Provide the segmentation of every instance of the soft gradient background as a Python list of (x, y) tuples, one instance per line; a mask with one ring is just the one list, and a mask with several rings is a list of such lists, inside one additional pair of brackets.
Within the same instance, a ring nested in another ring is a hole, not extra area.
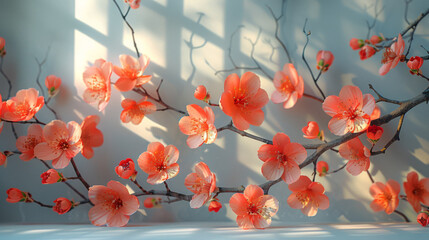
[[(110, 179), (130, 184), (115, 174), (114, 168), (121, 160), (129, 157), (136, 160), (150, 142), (156, 141), (177, 146), (180, 152), (180, 174), (169, 182), (171, 190), (191, 194), (182, 184), (196, 162), (203, 161), (217, 174), (219, 186), (237, 186), (262, 183), (266, 181), (259, 171), (263, 163), (257, 158), (257, 149), (263, 144), (228, 131), (220, 132), (215, 143), (192, 150), (184, 143), (187, 137), (179, 131), (178, 122), (181, 116), (173, 111), (158, 112), (145, 118), (140, 125), (124, 124), (119, 119), (121, 109), (120, 102), (124, 97), (139, 99), (137, 95), (113, 90), (111, 102), (103, 113), (81, 100), (85, 88), (82, 78), (83, 71), (97, 59), (103, 58), (118, 66), (120, 53), (135, 56), (130, 32), (112, 1), (94, 0), (57, 1), (53, 0), (28, 1), (18, 0), (0, 2), (0, 35), (6, 39), (7, 54), (2, 67), (13, 81), (12, 96), (20, 89), (34, 87), (38, 69), (36, 58), (40, 61), (48, 54), (41, 73), (41, 80), (51, 74), (61, 77), (63, 81), (60, 94), (50, 103), (65, 121), (80, 121), (87, 115), (97, 114), (102, 118), (99, 127), (103, 132), (105, 140), (103, 147), (95, 149), (95, 157), (88, 161), (80, 155), (75, 158), (82, 174), (90, 184), (106, 184)], [(251, 45), (248, 39), (255, 41), (260, 34), (255, 50), (255, 58), (272, 77), (288, 60), (274, 36), (275, 24), (267, 6), (271, 7), (277, 16), (281, 13), (281, 1), (143, 0), (140, 8), (129, 13), (129, 21), (134, 28), (140, 52), (150, 56), (151, 61), (146, 73), (153, 75), (152, 87), (164, 79), (161, 93), (165, 102), (182, 110), (190, 103), (204, 104), (193, 99), (194, 88), (202, 83), (207, 87), (215, 103), (223, 92), (223, 82), (228, 73), (214, 74), (216, 70), (233, 68), (227, 52), (230, 46), (234, 61), (241, 66), (255, 67), (250, 57)], [(342, 86), (352, 84), (360, 87), (364, 93), (370, 93), (369, 82), (388, 98), (403, 100), (413, 97), (427, 87), (427, 81), (409, 74), (406, 65), (402, 64), (382, 78), (378, 75), (381, 53), (366, 61), (361, 61), (357, 51), (352, 51), (348, 44), (352, 37), (365, 38), (367, 33), (366, 21), (372, 22), (375, 17), (375, 6), (379, 13), (372, 34), (381, 32), (387, 37), (394, 37), (407, 26), (404, 17), (405, 1), (287, 1), (284, 9), (285, 17), (281, 19), (281, 36), (288, 48), (299, 73), (305, 80), (305, 93), (319, 95), (300, 56), (306, 40), (301, 28), (308, 17), (307, 29), (312, 32), (306, 54), (309, 63), (316, 72), (316, 53), (320, 50), (331, 50), (336, 58), (329, 71), (321, 76), (320, 85), (327, 95), (337, 95)], [(369, 192), (370, 180), (365, 173), (353, 178), (346, 170), (318, 180), (324, 185), (331, 207), (311, 218), (304, 216), (299, 210), (291, 209), (285, 202), (290, 193), (285, 183), (276, 184), (270, 191), (280, 202), (280, 209), (273, 221), (289, 224), (300, 222), (347, 222), (402, 221), (399, 216), (372, 212), (369, 205), (372, 200)], [(6, 189), (14, 187), (31, 192), (35, 199), (49, 204), (58, 197), (81, 199), (62, 184), (42, 185), (39, 176), (46, 168), (38, 161), (22, 162), (17, 155), (9, 158), (7, 168), (0, 168), (0, 222), (89, 222), (87, 215), (90, 205), (84, 205), (63, 216), (34, 204), (11, 204), (6, 202)], [(428, 105), (422, 104), (406, 115), (400, 142), (395, 142), (386, 154), (372, 157), (370, 170), (376, 180), (382, 182), (393, 179), (402, 183), (409, 171), (415, 170), (425, 177), (429, 177), (429, 150)], [(330, 118), (322, 111), (320, 103), (304, 97), (290, 111), (270, 102), (264, 109), (266, 118), (261, 127), (250, 127), (249, 132), (270, 139), (279, 131), (288, 134), (295, 143), (318, 143), (303, 138), (301, 129), (309, 120), (317, 120), (325, 131), (328, 140), (336, 138), (326, 128)], [(188, 202), (178, 202), (159, 209), (146, 210), (147, 216), (137, 213), (131, 216), (131, 223), (178, 221), (234, 221), (235, 215), (225, 204), (219, 213), (209, 213), (206, 207), (191, 209)], [(427, 55), (420, 45), (429, 46), (429, 20), (425, 18), (418, 27), (410, 55)], [(15, 142), (9, 126), (7, 123), (0, 137), (0, 150), (15, 150)], [(408, 17), (411, 22), (429, 7), (426, 0), (415, 1), (409, 5)], [(320, 157), (329, 163), (332, 170), (342, 166), (345, 161), (331, 151)], [(231, 119), (215, 108), (217, 128), (226, 125)], [(395, 133), (396, 120), (387, 125), (380, 146)], [(272, 82), (258, 70), (264, 88), (270, 96), (274, 89)], [(398, 208), (414, 220), (416, 215), (407, 202), (401, 202)], [(44, 108), (37, 116), (47, 123), (54, 116)], [(7, 85), (4, 78), (0, 77), (0, 92), (5, 99)], [(147, 175), (140, 170), (138, 180), (147, 188), (152, 187), (145, 183)], [(380, 103), (383, 115), (396, 107)], [(222, 203), (228, 203), (231, 193), (218, 196)], [(63, 171), (65, 176), (74, 176), (70, 165)], [(25, 135), (27, 126), (18, 126), (18, 135)], [(313, 170), (310, 165), (302, 173), (309, 176)], [(77, 189), (85, 190), (79, 182), (73, 182)], [(428, 62), (421, 69), (428, 75)], [(127, 5), (118, 0), (124, 11)], [(231, 41), (231, 34), (240, 29)], [(162, 184), (153, 189), (165, 189)], [(361, 140), (369, 146), (363, 135)], [(112, 82), (118, 78), (113, 74)]]

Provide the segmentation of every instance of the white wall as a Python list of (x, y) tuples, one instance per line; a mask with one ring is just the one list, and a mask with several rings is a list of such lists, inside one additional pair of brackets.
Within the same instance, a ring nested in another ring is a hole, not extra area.
[[(150, 142), (156, 141), (177, 146), (180, 152), (180, 174), (168, 183), (173, 190), (190, 194), (182, 184), (196, 162), (203, 161), (217, 174), (219, 186), (238, 186), (266, 182), (260, 171), (262, 163), (257, 156), (257, 149), (263, 144), (228, 131), (220, 132), (215, 143), (192, 150), (185, 144), (186, 136), (179, 131), (177, 124), (181, 116), (171, 111), (155, 113), (145, 118), (139, 126), (122, 123), (119, 118), (121, 110), (120, 101), (125, 97), (139, 99), (137, 95), (130, 93), (122, 94), (113, 88), (111, 101), (105, 111), (100, 113), (81, 99), (85, 87), (81, 77), (84, 69), (100, 57), (119, 65), (119, 54), (135, 55), (129, 29), (123, 23), (113, 1), (56, 1), (52, 0), (22, 1), (1, 1), (0, 6), (0, 35), (6, 39), (7, 55), (4, 60), (4, 70), (14, 82), (13, 95), (20, 89), (34, 87), (38, 69), (35, 58), (42, 59), (50, 48), (48, 56), (42, 71), (42, 79), (53, 73), (63, 79), (62, 91), (51, 104), (65, 121), (80, 121), (87, 115), (97, 114), (102, 118), (99, 128), (104, 132), (105, 144), (95, 150), (95, 158), (87, 160), (80, 155), (75, 159), (82, 173), (90, 184), (105, 184), (111, 179), (129, 183), (118, 178), (113, 169), (121, 160), (129, 157), (136, 160)], [(244, 25), (232, 41), (232, 55), (239, 66), (255, 66), (249, 57), (251, 46), (246, 38), (255, 40), (260, 28), (262, 32), (255, 53), (256, 58), (271, 76), (288, 61), (274, 37), (274, 23), (266, 6), (270, 6), (278, 15), (281, 9), (281, 1), (235, 1), (147, 0), (136, 10), (131, 10), (128, 18), (135, 30), (139, 50), (152, 58), (146, 73), (154, 75), (152, 82), (156, 85), (163, 78), (162, 96), (167, 103), (185, 111), (186, 104), (197, 103), (193, 96), (195, 86), (206, 84), (214, 100), (218, 99), (223, 91), (223, 83), (227, 74), (214, 75), (215, 70), (228, 69), (232, 66), (228, 56), (231, 35), (239, 26)], [(383, 77), (378, 76), (381, 54), (362, 62), (356, 52), (347, 45), (351, 37), (366, 38), (367, 29), (365, 21), (374, 19), (374, 1), (345, 1), (288, 1), (281, 24), (281, 38), (285, 41), (299, 72), (305, 79), (305, 92), (318, 95), (301, 58), (302, 49), (305, 43), (305, 36), (302, 32), (304, 21), (308, 17), (308, 29), (312, 32), (306, 54), (308, 61), (315, 72), (315, 54), (321, 49), (333, 51), (335, 58), (333, 66), (320, 80), (321, 88), (329, 95), (337, 95), (343, 85), (352, 84), (360, 87), (364, 93), (369, 93), (368, 82), (388, 97), (403, 100), (413, 97), (427, 87), (427, 82), (410, 74), (404, 63)], [(343, 171), (319, 180), (326, 188), (332, 206), (311, 218), (306, 217), (298, 210), (291, 209), (285, 202), (290, 193), (285, 183), (276, 184), (269, 193), (280, 200), (280, 209), (274, 220), (291, 224), (302, 222), (339, 222), (402, 221), (398, 216), (372, 212), (369, 205), (372, 200), (369, 194), (370, 181), (365, 173), (355, 177)], [(41, 185), (39, 176), (46, 169), (39, 161), (24, 162), (15, 156), (9, 158), (7, 167), (0, 169), (0, 222), (89, 222), (87, 215), (90, 205), (82, 206), (63, 216), (59, 216), (52, 211), (32, 204), (10, 204), (5, 201), (7, 188), (14, 187), (31, 192), (38, 201), (50, 203), (58, 197), (80, 198), (62, 184)], [(429, 116), (426, 105), (422, 104), (407, 114), (400, 142), (394, 143), (386, 154), (372, 157), (370, 170), (377, 181), (398, 180), (401, 184), (410, 170), (417, 170), (422, 176), (429, 177), (429, 130), (426, 123)], [(266, 119), (261, 127), (251, 127), (249, 132), (270, 139), (279, 131), (288, 134), (294, 142), (317, 143), (302, 137), (301, 129), (309, 120), (316, 120), (323, 126), (328, 140), (336, 138), (326, 128), (330, 118), (322, 111), (320, 103), (304, 98), (290, 111), (270, 102), (265, 108)], [(131, 217), (131, 222), (168, 221), (226, 221), (236, 217), (227, 206), (218, 213), (208, 213), (207, 208), (191, 209), (186, 201), (147, 210), (147, 217), (137, 213)], [(378, 1), (378, 7), (383, 9), (371, 34), (381, 32), (388, 37), (392, 37), (405, 28), (403, 0), (390, 1)], [(418, 27), (411, 54), (424, 55), (421, 44), (428, 48), (429, 20), (425, 19)], [(15, 150), (13, 136), (7, 122), (0, 136), (0, 150)], [(419, 0), (410, 5), (408, 16), (411, 21), (428, 7), (426, 0)], [(326, 152), (321, 159), (327, 161), (333, 170), (346, 162), (336, 154)], [(385, 126), (385, 134), (380, 144), (387, 142), (396, 129), (397, 120)], [(231, 119), (215, 108), (217, 128), (227, 124)], [(258, 71), (261, 78), (262, 86), (270, 95), (274, 90), (272, 82)], [(398, 208), (414, 220), (415, 214), (408, 203), (401, 202)], [(45, 108), (37, 116), (48, 123), (53, 117)], [(5, 97), (7, 86), (4, 78), (0, 77), (0, 93)], [(138, 179), (147, 188), (151, 187), (145, 183), (147, 175), (140, 170)], [(381, 103), (382, 115), (396, 107)], [(192, 35), (194, 46), (205, 45), (191, 52), (188, 43)], [(221, 194), (220, 199), (224, 204), (229, 201), (230, 194)], [(19, 126), (18, 135), (26, 134), (26, 126)], [(73, 176), (70, 165), (64, 171), (65, 176)], [(269, 42), (277, 48), (270, 61), (271, 48)], [(309, 176), (312, 170), (311, 165), (302, 172)], [(421, 70), (428, 75), (428, 67), (426, 62)], [(76, 181), (75, 186), (84, 192), (80, 183)], [(164, 189), (162, 184), (153, 189)], [(119, 4), (125, 9), (125, 4), (118, 0)], [(362, 136), (363, 143), (369, 145)]]

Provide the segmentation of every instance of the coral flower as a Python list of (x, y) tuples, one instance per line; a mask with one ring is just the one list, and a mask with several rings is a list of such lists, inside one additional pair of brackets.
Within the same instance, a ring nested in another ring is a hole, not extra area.
[(54, 200), (55, 206), (52, 207), (53, 211), (54, 211), (61, 215), (66, 213), (75, 206), (74, 205), (73, 202), (72, 202), (66, 198), (60, 197), (62, 198), (56, 198), (58, 199)]
[(349, 43), (350, 47), (354, 50), (357, 50), (363, 47), (364, 45), (364, 41), (362, 39), (352, 38)]
[(141, 169), (149, 175), (147, 181), (147, 182), (151, 184), (161, 184), (166, 180), (174, 177), (178, 174), (179, 170), (179, 165), (176, 163), (179, 157), (179, 152), (175, 146), (171, 145), (164, 147), (164, 145), (158, 142), (152, 142), (147, 146), (147, 151), (141, 154), (138, 159), (138, 164)]
[(65, 168), (69, 163), (71, 158), (77, 155), (81, 151), (82, 147), (82, 143), (80, 139), (81, 135), (81, 128), (79, 124), (73, 121), (72, 121), (67, 124), (59, 120), (53, 120), (44, 127), (43, 131), (43, 135), (45, 139), (45, 142), (40, 143), (35, 147), (34, 152), (35, 156), (40, 159), (45, 160), (53, 160), (52, 164), (54, 168), (59, 169)]
[(363, 46), (359, 52), (360, 58), (361, 60), (365, 60), (373, 56), (376, 52), (376, 51), (372, 46), (366, 45), (364, 46)]
[(424, 178), (419, 181), (419, 177), (415, 171), (411, 171), (413, 172), (408, 173), (406, 182), (404, 182), (404, 187), (407, 198), (408, 201), (416, 212), (420, 212), (421, 208), (420, 202), (427, 206), (429, 206), (429, 178)]
[(264, 191), (259, 186), (255, 185), (249, 185), (244, 189), (244, 194), (238, 193), (234, 194), (231, 198), (229, 202), (231, 208), (237, 215), (236, 221), (239, 227), (245, 229), (249, 229), (254, 228), (263, 229), (267, 227), (271, 224), (271, 217), (277, 213), (278, 209), (278, 200), (274, 197), (270, 195), (264, 195)]
[(219, 211), (222, 207), (222, 205), (219, 201), (218, 203), (218, 199), (214, 199), (216, 200), (212, 200), (210, 203), (208, 208), (209, 212), (215, 211), (213, 212), (219, 212)]
[(143, 204), (145, 208), (160, 208), (161, 206), (161, 200), (162, 202), (161, 198), (155, 198), (149, 197), (144, 200)]
[(421, 71), (420, 69), (424, 61), (421, 57), (417, 56), (413, 56), (415, 57), (411, 57), (407, 63), (407, 65), (410, 69), (410, 73), (414, 75), (414, 74), (418, 74), (422, 72)]
[(390, 46), (390, 48), (386, 48), (386, 50), (381, 61), (383, 65), (380, 67), (379, 72), (380, 75), (384, 75), (388, 73), (391, 69), (395, 68), (396, 66), (403, 56), (405, 45), (404, 41), (401, 35), (399, 33), (397, 41)]
[(98, 105), (98, 110), (100, 111), (104, 110), (108, 103), (111, 97), (111, 89), (110, 80), (112, 72), (112, 64), (102, 59), (97, 59), (93, 66), (87, 68), (83, 74), (83, 79), (85, 84), (87, 88), (84, 93), (83, 96), (84, 101), (90, 104), (95, 103)]
[(373, 111), (373, 112), (370, 117), (371, 121), (374, 120), (378, 119), (380, 117), (381, 113), (381, 111), (379, 107), (377, 106), (379, 105), (375, 105), (375, 107)]
[(375, 35), (373, 35), (370, 39), (370, 43), (374, 45), (375, 45), (383, 41), (384, 39), (382, 37)]
[(0, 37), (0, 57), (3, 57), (6, 53), (5, 48), (4, 50), (5, 44), (5, 39), (2, 37)]
[(1, 120), (2, 112), (2, 105), (3, 105), (1, 101), (2, 101), (2, 98), (0, 93), (0, 134), (2, 132), (4, 124), (3, 123)]
[(322, 107), (326, 114), (332, 117), (328, 125), (329, 128), (334, 135), (343, 135), (349, 132), (355, 133), (364, 131), (369, 127), (371, 119), (371, 114), (373, 113), (375, 106), (375, 100), (373, 96), (369, 94), (363, 95), (360, 89), (354, 86), (344, 86), (341, 90), (339, 96), (328, 96), (325, 100)]
[(370, 150), (362, 144), (361, 140), (357, 137), (356, 137), (340, 145), (339, 150), (339, 154), (344, 158), (348, 160), (346, 167), (347, 171), (354, 176), (358, 175), (363, 171), (368, 170), (370, 165)]
[(7, 161), (7, 156), (2, 152), (0, 152), (0, 166), (4, 165), (7, 166), (5, 165)]
[(31, 194), (27, 192), (24, 192), (16, 188), (11, 188), (6, 191), (6, 192), (8, 196), (6, 200), (6, 201), (10, 203), (25, 202), (33, 202), (33, 199), (31, 198)]
[(378, 141), (381, 137), (384, 131), (382, 127), (373, 125), (371, 125), (367, 130), (367, 136), (370, 140), (374, 141)]
[(52, 184), (63, 181), (65, 180), (62, 174), (58, 172), (54, 169), (49, 169), (49, 170), (41, 174), (42, 184)]
[(260, 147), (258, 151), (258, 156), (264, 163), (261, 169), (263, 176), (268, 180), (276, 180), (280, 177), (288, 184), (295, 182), (300, 177), (301, 171), (299, 165), (307, 158), (307, 153), (304, 147), (298, 143), (291, 143), (289, 138), (286, 134), (282, 133), (277, 133), (273, 138), (273, 144), (265, 144)]
[(48, 91), (50, 97), (54, 97), (59, 91), (59, 89), (61, 85), (61, 78), (58, 77), (54, 75), (50, 75), (46, 77), (45, 82), (45, 86), (47, 87)]
[(127, 224), (129, 220), (129, 216), (136, 212), (140, 205), (136, 196), (130, 195), (126, 187), (118, 182), (112, 180), (108, 182), (107, 186), (97, 185), (90, 187), (88, 194), (90, 200), (95, 206), (90, 209), (88, 215), (92, 224), (96, 226), (101, 226), (106, 224), (110, 227), (121, 227)]
[(311, 121), (309, 121), (306, 126), (302, 128), (302, 132), (304, 133), (303, 137), (309, 139), (319, 138), (323, 139), (323, 131), (320, 131), (317, 122)]
[(104, 141), (103, 137), (103, 133), (98, 129), (97, 130), (97, 126), (100, 120), (99, 116), (95, 115), (90, 115), (85, 118), (82, 123), (81, 126), (82, 133), (81, 134), (82, 148), (81, 152), (84, 157), (88, 159), (92, 158), (94, 154), (93, 147), (98, 147), (102, 145)]
[(240, 79), (238, 75), (234, 73), (227, 77), (224, 84), (224, 91), (220, 100), (220, 106), (224, 113), (232, 118), (234, 125), (240, 130), (246, 130), (252, 125), (260, 126), (264, 120), (264, 113), (262, 109), (269, 101), (266, 91), (260, 88), (260, 80), (258, 76), (251, 72), (244, 73)]
[(293, 192), (288, 198), (287, 202), (290, 207), (296, 209), (301, 209), (302, 213), (308, 216), (315, 216), (319, 208), (325, 211), (329, 206), (329, 198), (324, 194), (325, 190), (321, 183), (316, 182), (312, 182), (307, 176), (300, 176), (299, 180), (294, 183), (288, 185), (289, 190)]
[(137, 61), (134, 57), (127, 55), (121, 55), (119, 57), (122, 67), (114, 66), (113, 70), (115, 74), (119, 76), (119, 78), (115, 84), (115, 86), (118, 90), (123, 92), (132, 90), (133, 88), (138, 87), (150, 81), (152, 76), (150, 75), (142, 75), (148, 65), (150, 61), (149, 57), (142, 55)]
[(417, 222), (423, 226), (424, 227), (428, 225), (429, 223), (429, 216), (428, 214), (429, 212), (425, 211), (426, 212), (422, 212), (417, 215)]
[(278, 71), (275, 75), (273, 80), (276, 90), (272, 93), (271, 98), (272, 103), (283, 103), (283, 107), (286, 109), (292, 108), (296, 104), (297, 100), (303, 96), (304, 90), (304, 86), (303, 77), (299, 76), (293, 64), (285, 64), (282, 71)]
[(194, 193), (194, 195), (190, 203), (191, 208), (199, 208), (207, 202), (211, 198), (211, 194), (215, 191), (216, 187), (216, 175), (210, 171), (209, 167), (203, 162), (200, 162), (195, 165), (195, 172), (188, 175), (185, 179), (185, 185), (187, 189)]
[(34, 158), (35, 157), (34, 152), (34, 148), (40, 143), (44, 141), (43, 136), (43, 129), (40, 125), (36, 124), (33, 124), (28, 127), (27, 134), (27, 136), (21, 136), (17, 139), (16, 144), (17, 149), (21, 152), (20, 159), (24, 161), (28, 161)]
[(142, 0), (125, 0), (125, 3), (128, 3), (132, 9), (138, 9), (140, 5), (140, 1)]
[(116, 165), (115, 171), (118, 176), (124, 179), (128, 179), (132, 177), (134, 180), (138, 172), (135, 169), (135, 165), (134, 161), (130, 158), (128, 158), (126, 159), (121, 161), (117, 167)]
[(205, 86), (203, 85), (199, 85), (196, 89), (194, 93), (194, 97), (199, 100), (201, 100), (207, 102), (208, 102), (210, 98), (210, 94), (208, 94), (208, 93)]
[(317, 65), (317, 69), (320, 69), (325, 72), (326, 71), (328, 71), (330, 66), (331, 66), (333, 61), (334, 61), (334, 55), (329, 51), (320, 50), (317, 54), (316, 57)]
[(371, 203), (370, 206), (374, 212), (384, 211), (388, 214), (391, 214), (398, 207), (399, 201), (398, 195), (400, 191), (400, 187), (399, 183), (393, 180), (388, 180), (387, 184), (385, 185), (379, 182), (373, 183), (370, 188), (370, 193), (374, 199)]
[(323, 161), (318, 161), (316, 167), (316, 169), (319, 174), (319, 176), (325, 176), (329, 170), (329, 166), (327, 162)]
[(200, 146), (204, 143), (209, 144), (214, 142), (216, 138), (217, 134), (217, 130), (215, 126), (214, 127), (215, 116), (211, 108), (209, 107), (202, 108), (196, 104), (192, 104), (186, 106), (189, 116), (182, 117), (179, 122), (179, 127), (182, 133), (189, 135), (187, 141), (187, 145), (191, 148), (196, 148)]
[(2, 109), (1, 118), (5, 120), (17, 122), (15, 121), (26, 121), (32, 119), (35, 114), (43, 107), (44, 103), (44, 96), (38, 96), (39, 92), (33, 88), (29, 89), (24, 89), (17, 92), (16, 96), (2, 103)]
[(120, 118), (122, 122), (127, 123), (131, 121), (132, 123), (136, 125), (140, 124), (144, 117), (144, 116), (152, 113), (156, 111), (156, 106), (152, 103), (148, 101), (146, 101), (147, 97), (143, 97), (139, 102), (127, 98), (122, 101), (121, 104), (124, 110), (121, 113)]

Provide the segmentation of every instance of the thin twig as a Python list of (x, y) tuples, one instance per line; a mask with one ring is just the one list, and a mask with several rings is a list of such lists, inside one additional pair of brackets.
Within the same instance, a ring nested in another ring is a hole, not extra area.
[(70, 160), (72, 164), (74, 170), (77, 176), (84, 186), (89, 190), (90, 186), (85, 180), (80, 173), (75, 163), (73, 158), (70, 159), (72, 160)]
[(285, 44), (284, 43), (280, 38), (278, 34), (279, 34), (279, 20), (284, 16), (284, 12), (285, 0), (282, 1), (281, 9), (281, 13), (277, 18), (275, 15), (272, 9), (267, 4), (267, 7), (269, 10), (275, 22), (275, 37), (278, 42), (279, 42), (287, 56), (289, 63), (293, 63), (293, 62), (287, 49)]
[(124, 15), (121, 9), (116, 0), (113, 0), (123, 20), (127, 25), (131, 31), (133, 41), (137, 57), (138, 59), (140, 56), (140, 55), (136, 42), (135, 38), (135, 34), (134, 30), (130, 24), (127, 20), (126, 18), (130, 10), (130, 6), (129, 6), (127, 11)]
[(405, 222), (410, 222), (409, 218), (403, 213), (397, 210), (394, 211), (394, 212), (399, 215), (403, 218)]
[(396, 141), (399, 141), (400, 139), (400, 137), (399, 137), (403, 124), (405, 113), (402, 115), (401, 115), (397, 128), (396, 132), (392, 138), (386, 144), (380, 151), (374, 152), (371, 151), (371, 155), (376, 155), (384, 153), (382, 154), (384, 154), (389, 147)]
[(321, 69), (317, 77), (318, 78), (315, 78), (313, 72), (310, 67), (305, 57), (305, 50), (309, 42), (309, 36), (311, 33), (309, 30), (308, 34), (305, 29), (306, 28), (307, 20), (309, 19), (306, 19), (304, 24), (303, 31), (303, 32), (306, 36), (306, 42), (303, 48), (302, 54), (302, 58), (308, 69), (312, 77), (314, 83), (321, 95), (322, 95), (323, 99), (326, 99), (326, 97), (324, 93), (319, 86), (317, 82), (321, 74), (322, 70)]
[(375, 90), (371, 84), (369, 84), (369, 88), (374, 91), (374, 93), (378, 96), (378, 100), (377, 98), (376, 103), (381, 102), (385, 102), (394, 104), (399, 105), (401, 104), (401, 102), (396, 100), (392, 100), (384, 97), (377, 91)]
[(137, 182), (136, 178), (135, 180), (130, 179), (142, 192), (146, 194), (147, 193), (149, 193)]

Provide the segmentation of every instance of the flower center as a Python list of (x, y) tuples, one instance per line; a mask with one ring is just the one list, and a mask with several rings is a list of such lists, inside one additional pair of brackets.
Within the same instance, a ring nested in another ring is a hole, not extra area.
[(286, 77), (282, 83), (279, 90), (283, 93), (290, 93), (295, 91), (295, 87), (294, 86), (290, 80), (289, 76), (286, 76)]
[(423, 192), (421, 188), (420, 187), (416, 187), (418, 188), (413, 189), (412, 193), (414, 194), (412, 195), (420, 196)]
[(115, 199), (112, 201), (112, 209), (120, 209), (123, 205), (123, 203), (121, 199), (119, 198)]
[(25, 101), (17, 105), (15, 109), (15, 113), (21, 117), (27, 116), (29, 113), (30, 108), (29, 104)]
[(239, 88), (237, 92), (236, 90), (236, 93), (233, 98), (234, 102), (234, 104), (238, 106), (240, 108), (246, 108), (248, 104), (248, 100), (246, 92), (246, 90), (244, 89)]
[(259, 210), (257, 206), (255, 204), (251, 204), (249, 205), (247, 210), (249, 215), (257, 215), (259, 214)]
[(394, 60), (396, 57), (397, 56), (395, 52), (393, 52), (391, 48), (386, 48), (386, 50), (383, 54), (383, 56), (381, 62), (383, 64), (385, 64)]
[(277, 160), (281, 162), (279, 163), (286, 164), (288, 161), (288, 156), (285, 155), (279, 151), (277, 153)]
[(35, 146), (39, 143), (37, 139), (36, 138), (32, 136), (28, 136), (25, 141), (24, 146), (27, 149), (34, 149)]
[(95, 74), (91, 76), (89, 81), (87, 81), (88, 87), (89, 88), (95, 91), (97, 91), (104, 90), (106, 87), (106, 83), (105, 85), (104, 78), (99, 74)]
[(298, 192), (296, 195), (297, 199), (301, 202), (302, 207), (303, 207), (307, 206), (310, 201), (310, 198), (306, 192)]
[(68, 149), (69, 149), (69, 143), (65, 140), (61, 140), (58, 144), (58, 149), (60, 149), (64, 151)]

